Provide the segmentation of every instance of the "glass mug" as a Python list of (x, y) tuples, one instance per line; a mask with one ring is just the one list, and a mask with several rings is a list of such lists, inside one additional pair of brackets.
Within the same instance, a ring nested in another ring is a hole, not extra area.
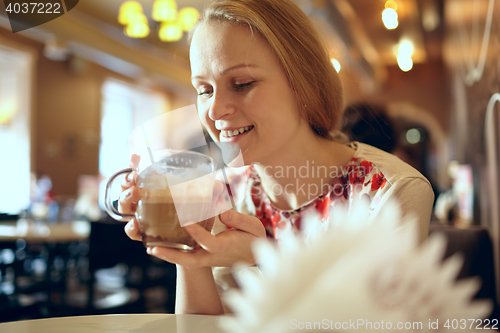
[(167, 149), (154, 152), (154, 163), (153, 156), (150, 151), (151, 163), (143, 170), (137, 170), (139, 174), (135, 182), (139, 189), (139, 198), (135, 214), (122, 214), (112, 204), (109, 193), (113, 181), (121, 174), (126, 174), (132, 172), (131, 168), (122, 170), (116, 173), (108, 180), (105, 197), (105, 206), (108, 213), (112, 218), (121, 221), (130, 220), (133, 216), (137, 219), (140, 229), (144, 246), (160, 246), (178, 249), (188, 252), (195, 249), (196, 243), (184, 229), (186, 225), (197, 223), (204, 227), (214, 219), (212, 200), (215, 177), (215, 164), (212, 158), (204, 154), (192, 151), (183, 151)]

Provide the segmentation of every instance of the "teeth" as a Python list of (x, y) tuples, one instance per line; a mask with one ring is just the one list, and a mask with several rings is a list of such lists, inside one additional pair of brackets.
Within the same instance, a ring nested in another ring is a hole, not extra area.
[(221, 130), (221, 135), (225, 137), (231, 137), (236, 136), (245, 132), (253, 128), (253, 126), (247, 126), (238, 129), (226, 131), (227, 130)]

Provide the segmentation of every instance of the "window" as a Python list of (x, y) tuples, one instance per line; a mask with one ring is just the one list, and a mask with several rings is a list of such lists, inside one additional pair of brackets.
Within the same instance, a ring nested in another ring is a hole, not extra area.
[[(116, 172), (129, 166), (129, 157), (128, 138), (133, 129), (139, 126), (146, 121), (151, 119), (169, 110), (168, 102), (163, 95), (146, 89), (116, 80), (109, 80), (105, 82), (102, 89), (101, 137), (101, 142), (99, 160), (99, 170), (101, 174), (105, 179), (100, 186), (99, 201), (102, 209), (104, 209), (104, 198), (105, 184), (108, 178)], [(112, 197), (118, 197), (118, 193), (112, 193)]]
[(0, 176), (0, 213), (17, 214), (22, 210), (28, 208), (30, 203), (30, 157), (31, 153), (30, 140), (30, 111), (31, 89), (32, 58), (30, 53), (19, 51), (0, 44)]

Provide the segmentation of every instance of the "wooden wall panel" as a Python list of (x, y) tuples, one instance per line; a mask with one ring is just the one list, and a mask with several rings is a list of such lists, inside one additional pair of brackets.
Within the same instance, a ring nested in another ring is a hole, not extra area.
[[(51, 61), (43, 55), (44, 45), (18, 34), (13, 33), (0, 27), (0, 35), (2, 39), (28, 46), (35, 50), (38, 54), (34, 78), (33, 119), (32, 129), (34, 150), (32, 168), (38, 176), (45, 174), (52, 178), (54, 191), (56, 195), (75, 197), (77, 193), (78, 177), (82, 175), (99, 175), (99, 153), (101, 109), (101, 86), (107, 78), (115, 78), (126, 82), (135, 83), (133, 79), (120, 75), (90, 61), (74, 57), (66, 61)], [(188, 105), (184, 98), (172, 96), (168, 91), (157, 88), (170, 99), (174, 108)]]

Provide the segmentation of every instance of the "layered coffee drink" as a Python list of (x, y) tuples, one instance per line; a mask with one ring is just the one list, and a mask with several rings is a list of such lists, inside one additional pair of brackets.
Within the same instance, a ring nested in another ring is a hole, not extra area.
[[(126, 221), (135, 216), (139, 224), (143, 243), (146, 247), (155, 246), (171, 247), (185, 251), (191, 251), (195, 249), (196, 243), (183, 227), (196, 223), (208, 229), (213, 223), (216, 209), (212, 205), (212, 201), (215, 182), (215, 161), (209, 156), (195, 151), (168, 149), (152, 149), (148, 144), (140, 155), (144, 157), (135, 170), (140, 174), (135, 181), (139, 191), (139, 198), (135, 214), (125, 214), (117, 210), (112, 204), (111, 189), (113, 181), (121, 174), (128, 174), (134, 170), (125, 169), (118, 172), (109, 179), (106, 188), (105, 200), (106, 210), (110, 216), (120, 221)], [(147, 142), (146, 132), (143, 138)]]
[[(169, 247), (191, 252), (195, 248), (196, 243), (188, 233), (184, 229), (185, 224), (180, 222), (170, 190), (168, 189), (141, 189), (140, 192), (141, 199), (139, 200), (136, 212), (136, 217), (139, 223), (141, 229), (143, 245), (147, 247), (152, 246), (158, 246)], [(196, 222), (204, 228), (207, 223), (212, 222), (211, 219)], [(206, 202), (202, 203), (198, 205), (193, 203), (193, 209), (199, 209), (208, 204)]]

